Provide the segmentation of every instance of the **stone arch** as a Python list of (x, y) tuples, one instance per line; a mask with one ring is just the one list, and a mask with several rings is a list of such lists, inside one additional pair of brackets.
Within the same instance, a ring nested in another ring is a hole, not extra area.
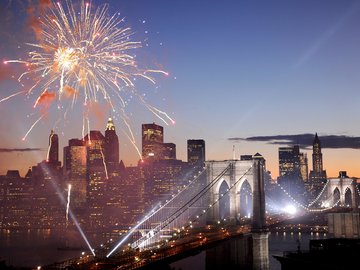
[(229, 186), (226, 180), (224, 180), (226, 179), (222, 180), (218, 190), (219, 202), (219, 215), (220, 219), (228, 219), (230, 216), (230, 195), (228, 191), (229, 190)]
[(244, 183), (247, 182), (247, 185), (248, 183), (252, 191), (254, 190), (253, 184), (253, 180), (251, 176), (250, 178), (248, 177), (245, 178), (245, 177), (240, 181), (239, 182), (236, 187), (236, 193), (240, 193), (240, 191)]
[(246, 178), (242, 183), (238, 193), (238, 196), (240, 196), (239, 201), (239, 211), (238, 215), (240, 220), (247, 219), (251, 218), (253, 207), (253, 190), (248, 180)]
[(338, 187), (335, 187), (332, 192), (333, 200), (332, 205), (333, 205), (340, 200), (341, 196), (341, 193)]
[(349, 188), (351, 187), (347, 187), (345, 190), (344, 199), (344, 205), (347, 207), (352, 207), (352, 195), (353, 197), (352, 190)]
[(227, 185), (229, 189), (230, 185), (230, 179), (227, 177), (223, 177), (214, 185), (215, 189), (215, 193), (220, 194), (220, 189), (221, 185), (225, 182)]

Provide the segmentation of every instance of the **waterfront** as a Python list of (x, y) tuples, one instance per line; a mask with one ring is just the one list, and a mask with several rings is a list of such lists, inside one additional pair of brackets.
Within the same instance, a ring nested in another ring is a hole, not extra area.
[[(58, 248), (64, 246), (64, 232), (49, 230), (30, 230), (26, 231), (6, 230), (0, 230), (0, 258), (6, 260), (7, 265), (31, 267), (39, 266), (72, 258), (83, 256), (81, 252), (85, 252), (85, 257), (89, 252), (85, 243), (81, 238), (80, 234), (76, 232), (67, 233), (69, 246), (75, 247), (75, 250), (59, 250)], [(310, 234), (311, 233), (271, 232), (269, 238), (270, 270), (280, 270), (280, 264), (271, 255), (281, 255), (283, 251), (296, 250), (298, 244), (296, 239), (300, 239), (300, 248), (303, 250), (308, 250), (310, 239), (326, 238), (326, 234), (322, 233), (318, 233)], [(196, 256), (191, 257), (172, 264), (172, 268), (186, 270), (194, 269), (194, 263), (196, 263), (196, 269), (206, 269), (205, 262), (205, 251)], [(95, 246), (105, 241), (116, 240), (116, 235), (94, 235), (89, 235), (90, 243)]]

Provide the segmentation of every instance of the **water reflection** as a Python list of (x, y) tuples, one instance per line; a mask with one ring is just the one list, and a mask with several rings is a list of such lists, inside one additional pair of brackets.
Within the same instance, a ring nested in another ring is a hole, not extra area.
[[(82, 253), (87, 254), (88, 250), (59, 250), (58, 247), (64, 245), (64, 235), (70, 236), (68, 244), (79, 246), (81, 243), (85, 248), (86, 246), (78, 232), (71, 232), (48, 230), (28, 230), (24, 231), (10, 230), (0, 230), (0, 249), (1, 259), (5, 259), (8, 265), (19, 266), (34, 267), (40, 265), (44, 265), (65, 260), (71, 258), (80, 257)], [(272, 232), (269, 236), (270, 270), (280, 270), (280, 264), (271, 255), (282, 255), (283, 251), (296, 251), (300, 243), (301, 250), (309, 250), (309, 239), (322, 239), (327, 237), (326, 233), (312, 232), (287, 232), (280, 231), (276, 232)], [(201, 251), (198, 255), (184, 259), (169, 266), (176, 269), (188, 270), (193, 269), (206, 270), (206, 253)], [(111, 240), (118, 239), (120, 233), (116, 232), (115, 233), (99, 234), (90, 234), (89, 237), (94, 245), (99, 246), (103, 243), (109, 242)]]

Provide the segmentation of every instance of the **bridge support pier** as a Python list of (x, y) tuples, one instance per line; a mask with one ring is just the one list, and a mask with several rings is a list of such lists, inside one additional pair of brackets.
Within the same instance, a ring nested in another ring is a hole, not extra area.
[(252, 269), (255, 270), (268, 270), (269, 268), (269, 256), (268, 243), (268, 239), (269, 233), (267, 232), (253, 232), (252, 235)]
[[(265, 208), (265, 198), (264, 181), (265, 161), (263, 157), (257, 153), (252, 158), (252, 160), (244, 161), (235, 160), (218, 162), (214, 161), (207, 162), (208, 172), (207, 179), (207, 183), (211, 183), (213, 179), (222, 173), (222, 176), (218, 184), (214, 185), (210, 194), (210, 203), (218, 199), (221, 182), (225, 181), (231, 189), (229, 193), (230, 212), (228, 224), (236, 224), (240, 208), (240, 192), (242, 181), (248, 181), (252, 187), (253, 207), (252, 212), (251, 233), (245, 237), (233, 239), (207, 252), (207, 269), (219, 269), (226, 266), (226, 269), (235, 269), (240, 266), (244, 269), (263, 270), (269, 270), (268, 230), (266, 225)], [(219, 213), (219, 203), (208, 212), (207, 219), (208, 224), (215, 223), (220, 220)]]
[(253, 202), (252, 236), (252, 260), (253, 270), (269, 270), (269, 265), (268, 230), (266, 226), (265, 207), (265, 200), (264, 177), (264, 158), (260, 155), (256, 155), (253, 157), (254, 161), (254, 173), (253, 171), (254, 179)]

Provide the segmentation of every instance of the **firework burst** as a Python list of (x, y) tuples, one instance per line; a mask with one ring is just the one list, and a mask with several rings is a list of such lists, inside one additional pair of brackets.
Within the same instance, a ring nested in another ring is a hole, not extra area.
[[(67, 100), (71, 107), (80, 104), (85, 107), (89, 102), (107, 102), (113, 110), (122, 114), (121, 119), (128, 119), (125, 112), (126, 103), (123, 95), (127, 92), (136, 97), (144, 104), (147, 109), (167, 124), (176, 122), (164, 112), (147, 103), (142, 96), (136, 89), (135, 84), (136, 78), (141, 78), (155, 84), (154, 74), (168, 75), (166, 71), (153, 69), (141, 69), (135, 58), (132, 54), (134, 50), (141, 47), (141, 42), (131, 40), (134, 32), (128, 27), (123, 27), (124, 21), (116, 14), (112, 16), (108, 16), (108, 5), (104, 5), (93, 11), (91, 3), (80, 2), (80, 7), (76, 8), (70, 1), (65, 1), (64, 6), (60, 2), (54, 3), (52, 2), (40, 17), (35, 30), (38, 43), (31, 43), (27, 44), (33, 49), (28, 53), (28, 60), (7, 60), (5, 64), (13, 62), (26, 64), (27, 70), (19, 77), (19, 81), (30, 76), (34, 79), (34, 84), (28, 89), (27, 94), (34, 93), (37, 97), (34, 103), (34, 109), (43, 99), (51, 94), (55, 98), (47, 100), (63, 103)], [(135, 141), (131, 130), (126, 132), (131, 141)], [(84, 114), (84, 119), (88, 119), (88, 115)], [(6, 101), (10, 96), (1, 100)], [(128, 122), (124, 121), (127, 128)]]

